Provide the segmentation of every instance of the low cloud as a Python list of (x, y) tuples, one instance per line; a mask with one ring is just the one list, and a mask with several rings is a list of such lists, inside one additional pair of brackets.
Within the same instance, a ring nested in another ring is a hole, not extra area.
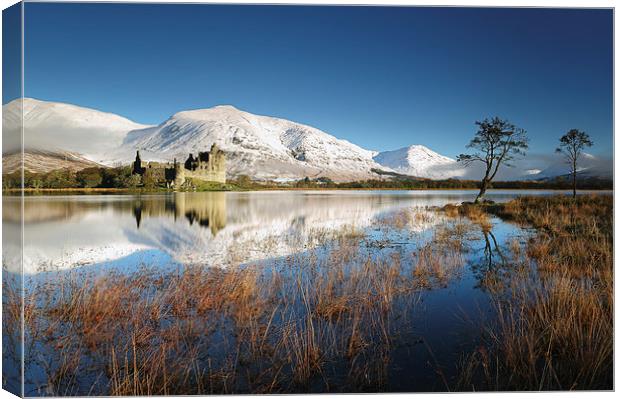
[[(516, 159), (511, 162), (511, 166), (501, 165), (494, 180), (515, 180), (534, 179), (557, 176), (570, 173), (570, 166), (561, 154), (531, 154), (524, 158)], [(475, 162), (466, 167), (463, 163), (458, 162), (452, 164), (437, 166), (436, 170), (444, 172), (446, 176), (452, 176), (456, 178), (468, 180), (481, 180), (485, 172), (484, 165), (480, 162)], [(613, 176), (613, 159), (602, 157), (596, 157), (589, 154), (584, 154), (579, 161), (579, 166), (588, 174), (605, 177), (609, 177)]]

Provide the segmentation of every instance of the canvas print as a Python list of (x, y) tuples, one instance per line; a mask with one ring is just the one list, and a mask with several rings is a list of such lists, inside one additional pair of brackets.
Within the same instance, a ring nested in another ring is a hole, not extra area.
[(2, 202), (2, 388), (18, 396), (91, 396), (613, 390), (613, 9), (546, 8), (99, 3), (25, 2), (3, 9)]

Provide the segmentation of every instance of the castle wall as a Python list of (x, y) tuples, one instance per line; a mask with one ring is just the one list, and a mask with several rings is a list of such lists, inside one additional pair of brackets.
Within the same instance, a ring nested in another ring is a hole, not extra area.
[(141, 175), (145, 180), (172, 183), (174, 187), (181, 187), (188, 178), (210, 182), (226, 183), (226, 161), (225, 154), (215, 145), (213, 145), (210, 152), (201, 152), (196, 159), (191, 155), (185, 163), (164, 164), (157, 162), (152, 162), (146, 163), (141, 161), (138, 152), (134, 163), (133, 172)]
[(176, 171), (175, 186), (181, 186), (188, 178), (211, 182), (226, 183), (226, 161), (224, 153), (216, 147), (213, 146), (210, 153), (200, 153), (197, 159), (207, 159), (207, 161), (203, 161), (197, 162), (194, 170), (187, 169), (183, 166), (177, 165)]
[(193, 178), (206, 181), (225, 183), (226, 181), (226, 169), (224, 156), (220, 152), (219, 154), (211, 155), (208, 162), (204, 163), (200, 163), (197, 169), (193, 171), (185, 170), (185, 178)]

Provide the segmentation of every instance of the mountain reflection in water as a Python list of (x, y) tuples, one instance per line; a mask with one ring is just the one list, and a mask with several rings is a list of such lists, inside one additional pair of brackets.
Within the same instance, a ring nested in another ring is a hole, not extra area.
[[(106, 265), (116, 261), (129, 269), (143, 265), (158, 266), (161, 262), (225, 267), (287, 255), (318, 246), (315, 237), (347, 227), (365, 229), (381, 214), (401, 208), (421, 208), (456, 203), (473, 198), (474, 193), (470, 191), (447, 190), (443, 191), (298, 191), (226, 193), (221, 192), (107, 195), (31, 196), (24, 197), (24, 248), (23, 253), (24, 271), (30, 274), (45, 270), (67, 269), (87, 265)], [(19, 197), (3, 196), (4, 266), (7, 270), (20, 270), (21, 202)], [(408, 227), (411, 231), (422, 231), (434, 225), (432, 211)], [(522, 191), (495, 191), (488, 194), (490, 199), (503, 202), (526, 192)], [(549, 192), (533, 192), (540, 196)]]
[[(405, 206), (423, 206), (429, 204), (429, 197), (414, 197), (400, 193), (352, 192), (343, 193), (291, 192), (234, 193), (209, 192), (205, 193), (175, 193), (148, 195), (33, 196), (24, 198), (24, 271), (30, 273), (114, 262), (142, 252), (154, 251), (167, 255), (164, 259), (182, 264), (201, 264), (207, 266), (231, 266), (290, 254), (319, 245), (315, 239), (317, 232), (329, 232), (348, 226), (364, 229), (379, 213)], [(10, 238), (19, 236), (20, 221), (19, 216), (20, 200), (16, 197), (3, 197), (5, 229), (10, 230), (5, 241), (5, 256), (7, 269), (18, 270), (19, 242)], [(126, 267), (134, 267), (159, 261), (132, 257)], [(418, 224), (415, 228), (424, 229), (424, 224)], [(440, 198), (439, 202), (444, 203), (447, 198)]]

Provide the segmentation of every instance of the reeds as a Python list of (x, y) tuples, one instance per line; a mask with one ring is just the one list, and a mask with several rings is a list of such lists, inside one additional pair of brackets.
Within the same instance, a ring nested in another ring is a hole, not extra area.
[[(89, 274), (78, 271), (49, 274), (50, 280), (28, 284), (25, 298), (26, 372), (29, 395), (164, 395), (249, 393), (365, 392), (387, 390), (394, 351), (400, 337), (413, 328), (410, 316), (426, 290), (446, 286), (463, 274), (470, 255), (467, 241), (475, 238), (487, 243), (481, 262), (497, 252), (502, 265), (484, 270), (479, 282), (492, 301), (494, 310), (483, 325), (474, 326), (485, 331), (475, 352), (464, 354), (458, 386), (453, 387), (454, 375), (441, 375), (441, 386), (465, 390), (608, 389), (612, 387), (613, 291), (611, 197), (583, 197), (574, 202), (565, 198), (520, 199), (501, 205), (446, 207), (441, 224), (434, 227), (432, 234), (414, 232), (413, 227), (435, 223), (428, 211), (404, 210), (378, 219), (370, 230), (347, 225), (338, 230), (312, 229), (305, 238), (287, 237), (288, 243), (299, 243), (299, 251), (268, 263), (223, 269), (196, 265), (167, 271), (145, 268), (126, 274)], [(533, 229), (526, 245), (515, 239), (503, 249), (493, 235), (493, 214)], [(414, 250), (396, 245), (391, 238), (396, 230), (398, 239), (418, 242)], [(20, 299), (19, 287), (5, 283), (5, 298)], [(21, 318), (20, 301), (5, 308), (5, 315)], [(19, 323), (5, 323), (9, 337), (18, 334)], [(278, 242), (270, 240), (255, 245), (278, 246)], [(386, 233), (372, 238), (367, 231)]]
[[(458, 245), (412, 255), (389, 249), (379, 255), (362, 230), (349, 225), (337, 232), (316, 232), (324, 246), (299, 252), (284, 258), (269, 267), (254, 265), (225, 269), (194, 266), (167, 272), (144, 269), (128, 274), (86, 274), (78, 271), (55, 275), (54, 280), (29, 286), (30, 295), (26, 300), (33, 315), (27, 319), (28, 340), (35, 345), (27, 370), (44, 370), (45, 380), (30, 375), (28, 383), (35, 394), (58, 395), (148, 395), (234, 393), (272, 393), (381, 390), (386, 384), (393, 341), (400, 331), (410, 327), (405, 314), (417, 304), (421, 288), (446, 283), (457, 264), (442, 259), (458, 259)], [(422, 277), (412, 271), (415, 264), (424, 271), (425, 284), (420, 283)], [(409, 221), (416, 217), (401, 216)]]
[(575, 200), (565, 197), (539, 198), (523, 198), (487, 209), (503, 217), (532, 226), (537, 230), (526, 246), (527, 256), (524, 261), (530, 273), (511, 273), (507, 276), (506, 289), (495, 292), (494, 299), (497, 318), (488, 322), (484, 344), (464, 362), (459, 388), (482, 390), (546, 390), (613, 389), (613, 239), (612, 218), (613, 200), (611, 196), (582, 196)]
[(461, 216), (466, 218), (475, 224), (479, 225), (485, 232), (491, 230), (492, 226), (489, 216), (484, 206), (482, 205), (470, 203), (464, 203), (460, 205), (448, 204), (441, 208), (444, 213), (449, 217), (454, 218), (458, 216)]

